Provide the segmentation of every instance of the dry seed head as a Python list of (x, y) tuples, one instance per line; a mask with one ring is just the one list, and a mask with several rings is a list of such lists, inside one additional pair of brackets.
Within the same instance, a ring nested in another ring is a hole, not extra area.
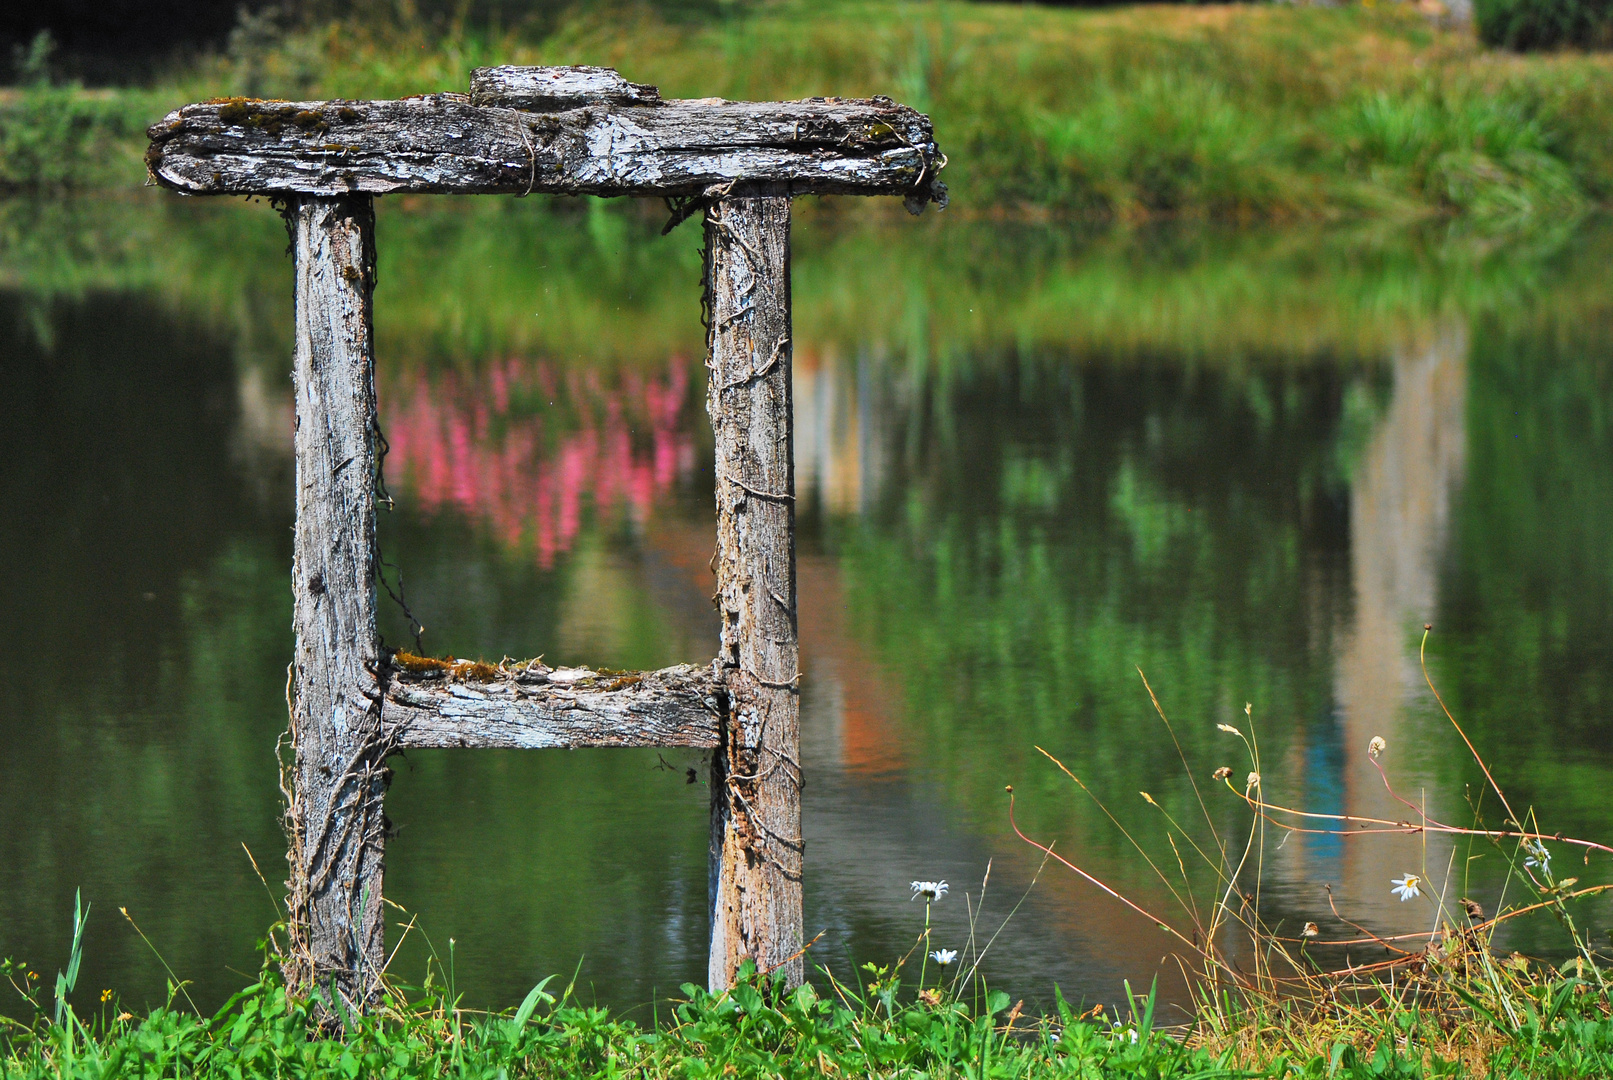
[(1224, 766), (1216, 769), (1212, 775), (1215, 780), (1220, 781), (1228, 779), (1232, 772), (1230, 767)]
[(1259, 786), (1261, 781), (1260, 773), (1251, 771), (1246, 778), (1246, 788), (1255, 788)]
[(1306, 939), (1318, 937), (1319, 933), (1319, 927), (1315, 922), (1307, 921), (1304, 925), (1300, 935)]
[(1217, 729), (1224, 732), (1241, 736), (1241, 732), (1235, 727), (1231, 725), (1222, 723), (1223, 724), (1217, 724)]
[(1386, 741), (1380, 736), (1375, 736), (1370, 740), (1368, 750), (1369, 756), (1375, 759), (1386, 750), (1387, 746)]

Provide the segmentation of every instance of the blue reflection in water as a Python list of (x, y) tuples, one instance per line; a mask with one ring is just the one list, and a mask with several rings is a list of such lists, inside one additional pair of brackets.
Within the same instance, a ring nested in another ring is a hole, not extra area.
[[(1345, 804), (1345, 774), (1344, 727), (1337, 709), (1331, 702), (1326, 710), (1313, 718), (1306, 731), (1304, 782), (1305, 799), (1303, 809), (1313, 813), (1338, 813)], [(1328, 833), (1314, 833), (1305, 835), (1304, 841), (1309, 864), (1321, 880), (1336, 880), (1342, 871), (1343, 837)], [(1320, 827), (1330, 828), (1330, 824), (1322, 823)]]

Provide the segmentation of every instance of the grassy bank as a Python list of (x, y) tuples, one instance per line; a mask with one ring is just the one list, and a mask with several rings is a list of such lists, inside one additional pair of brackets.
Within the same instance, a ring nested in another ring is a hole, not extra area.
[[(902, 1005), (895, 976), (874, 974), (861, 989), (836, 982), (824, 991), (745, 984), (719, 996), (685, 984), (683, 1001), (642, 1023), (578, 1003), (570, 988), (557, 996), (540, 983), (514, 1013), (469, 1014), (441, 989), (405, 1006), (389, 999), (381, 1015), (355, 1023), (344, 1041), (310, 1038), (308, 1009), (267, 974), (210, 1017), (173, 1003), (133, 1017), (108, 990), (82, 1012), (40, 1004), (32, 1022), (0, 1022), (0, 1075), (11, 1079), (178, 1077), (238, 1080), (262, 1078), (613, 1077), (667, 1078), (956, 1076), (968, 1078), (1143, 1077), (1159, 1080), (1218, 1077), (1393, 1078), (1441, 1077), (1574, 1078), (1605, 1074), (1613, 1064), (1613, 1021), (1608, 1018), (1607, 996), (1579, 978), (1542, 977), (1521, 982), (1523, 1013), (1515, 1025), (1485, 1014), (1483, 1004), (1458, 1018), (1434, 1009), (1343, 1008), (1330, 1016), (1276, 1006), (1223, 1013), (1231, 1028), (1157, 1027), (1153, 998), (1137, 995), (1118, 1009), (1078, 1010), (1061, 1001), (1057, 1016), (1027, 1017), (1000, 992), (971, 1008), (938, 991), (926, 1001)], [(7, 965), (14, 984), (29, 977)]]
[(1280, 219), (1461, 215), (1491, 227), (1570, 217), (1613, 196), (1613, 64), (1608, 57), (1574, 54), (1523, 57), (1484, 50), (1468, 32), (1440, 31), (1406, 7), (1148, 6), (1090, 11), (970, 3), (782, 2), (739, 7), (727, 18), (668, 23), (631, 9), (573, 17), (544, 39), (351, 22), (258, 36), (253, 51), (205, 63), (146, 96), (109, 107), (97, 122), (49, 132), (28, 91), (0, 110), (4, 146), (37, 138), (59, 148), (0, 166), (0, 184), (63, 183), (62, 161), (80, 162), (65, 178), (89, 184), (138, 183), (126, 160), (90, 151), (104, 139), (127, 142), (126, 117), (158, 113), (152, 106), (224, 94), (364, 97), (464, 89), (469, 67), (497, 63), (609, 63), (671, 95), (746, 97), (890, 94), (932, 113), (951, 162), (945, 174), (963, 211), (1025, 206), (1104, 220), (1174, 216)]

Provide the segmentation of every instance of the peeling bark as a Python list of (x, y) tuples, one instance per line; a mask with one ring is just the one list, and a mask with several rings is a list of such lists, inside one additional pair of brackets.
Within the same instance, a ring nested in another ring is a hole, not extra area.
[(740, 963), (749, 958), (764, 973), (782, 969), (790, 986), (801, 982), (803, 844), (800, 818), (799, 687), (795, 586), (793, 450), (791, 398), (790, 199), (778, 188), (750, 188), (719, 200), (706, 211), (706, 290), (710, 322), (708, 409), (716, 434), (717, 600), (721, 615), (720, 650), (716, 662), (729, 691), (730, 712), (713, 766), (711, 860), (712, 937), (708, 976), (712, 989), (730, 986)]
[(297, 503), (293, 571), (295, 650), (291, 728), (294, 778), (287, 813), (291, 871), (288, 905), (292, 947), (287, 981), (301, 993), (326, 1000), (325, 1023), (337, 1023), (328, 995), (339, 995), (355, 1016), (376, 1000), (384, 957), (381, 913), (387, 742), (382, 727), (376, 666), (380, 658), (374, 583), (376, 426), (371, 309), (375, 262), (373, 209), (369, 197), (304, 200), (292, 208), (295, 263), (295, 456)]

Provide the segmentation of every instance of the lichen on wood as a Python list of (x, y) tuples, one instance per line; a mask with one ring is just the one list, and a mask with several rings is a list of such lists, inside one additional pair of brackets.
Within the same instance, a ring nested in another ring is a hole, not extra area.
[(496, 680), (503, 672), (503, 665), (496, 666), (481, 660), (474, 661), (458, 660), (450, 656), (444, 659), (417, 656), (400, 650), (392, 654), (391, 663), (400, 677), (417, 676), (488, 682)]

